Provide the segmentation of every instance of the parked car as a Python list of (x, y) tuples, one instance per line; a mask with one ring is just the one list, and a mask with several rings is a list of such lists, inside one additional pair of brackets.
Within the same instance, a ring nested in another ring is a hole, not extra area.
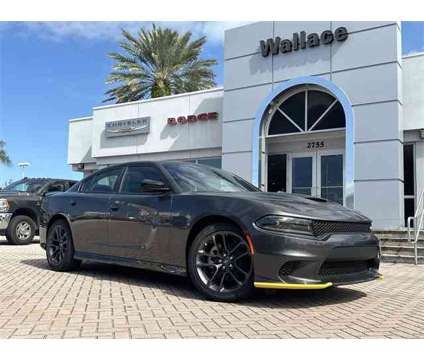
[(38, 232), (39, 224), (41, 200), (47, 195), (54, 192), (61, 192), (66, 190), (76, 183), (77, 181), (69, 180), (42, 178), (25, 178), (7, 186), (0, 191), (0, 235), (5, 235), (9, 243), (16, 245), (23, 245), (32, 242), (34, 235)]
[(156, 270), (181, 275), (188, 275), (197, 289), (209, 299), (224, 301), (232, 301), (248, 296), (254, 288), (317, 289), (372, 280), (379, 278), (379, 246), (377, 238), (371, 233), (371, 220), (358, 212), (319, 198), (282, 193), (265, 193), (239, 177), (228, 172), (190, 162), (142, 162), (122, 164), (104, 169), (83, 180), (67, 192), (50, 196), (43, 200), (40, 233), (40, 244), (45, 249), (49, 268), (58, 271), (69, 271), (79, 266), (82, 260), (89, 260)]

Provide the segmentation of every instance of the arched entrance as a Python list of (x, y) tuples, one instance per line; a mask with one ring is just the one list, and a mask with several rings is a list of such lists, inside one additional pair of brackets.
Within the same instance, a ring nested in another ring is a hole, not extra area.
[(256, 118), (253, 152), (253, 181), (266, 191), (284, 191), (322, 197), (353, 207), (353, 116), (351, 106), (344, 93), (328, 80), (314, 78), (300, 78), (288, 81), (279, 86), (261, 105)]

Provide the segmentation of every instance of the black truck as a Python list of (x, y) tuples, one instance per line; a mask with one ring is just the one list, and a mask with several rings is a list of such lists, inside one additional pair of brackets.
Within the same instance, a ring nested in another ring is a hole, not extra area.
[(73, 180), (42, 178), (23, 178), (23, 179), (13, 183), (0, 190), (0, 235), (5, 235), (8, 242), (15, 245), (23, 245), (31, 243), (34, 236), (38, 233), (41, 201), (44, 197), (53, 192), (62, 192), (67, 190), (77, 182)]

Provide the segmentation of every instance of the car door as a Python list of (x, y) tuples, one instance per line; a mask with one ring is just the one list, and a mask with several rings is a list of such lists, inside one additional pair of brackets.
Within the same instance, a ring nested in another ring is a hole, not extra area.
[(112, 208), (110, 216), (110, 248), (114, 256), (156, 262), (161, 262), (169, 239), (170, 223), (170, 213), (172, 197), (171, 191), (151, 192), (145, 191), (143, 184), (144, 180), (159, 181), (169, 186), (159, 167), (154, 164), (137, 164), (128, 166), (124, 173), (119, 193), (113, 194), (111, 198)]
[(119, 182), (123, 167), (115, 167), (113, 168), (101, 171), (84, 181), (79, 192), (72, 193), (68, 199), (68, 206), (71, 219), (74, 242), (76, 252), (82, 252), (84, 256), (90, 254), (97, 255), (107, 255), (111, 252), (108, 247), (109, 243), (109, 221), (111, 209), (110, 197), (119, 187)]

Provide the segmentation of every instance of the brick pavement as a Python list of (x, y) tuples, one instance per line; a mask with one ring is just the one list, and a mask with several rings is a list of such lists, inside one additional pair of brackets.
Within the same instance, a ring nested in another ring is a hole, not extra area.
[(0, 338), (223, 338), (424, 338), (424, 266), (382, 264), (385, 280), (332, 289), (313, 291), (260, 291), (250, 300), (234, 304), (217, 303), (204, 300), (195, 291), (187, 279), (136, 269), (92, 263), (85, 263), (77, 273), (58, 273), (48, 270), (43, 250), (36, 244), (25, 246), (10, 246), (0, 237)]

